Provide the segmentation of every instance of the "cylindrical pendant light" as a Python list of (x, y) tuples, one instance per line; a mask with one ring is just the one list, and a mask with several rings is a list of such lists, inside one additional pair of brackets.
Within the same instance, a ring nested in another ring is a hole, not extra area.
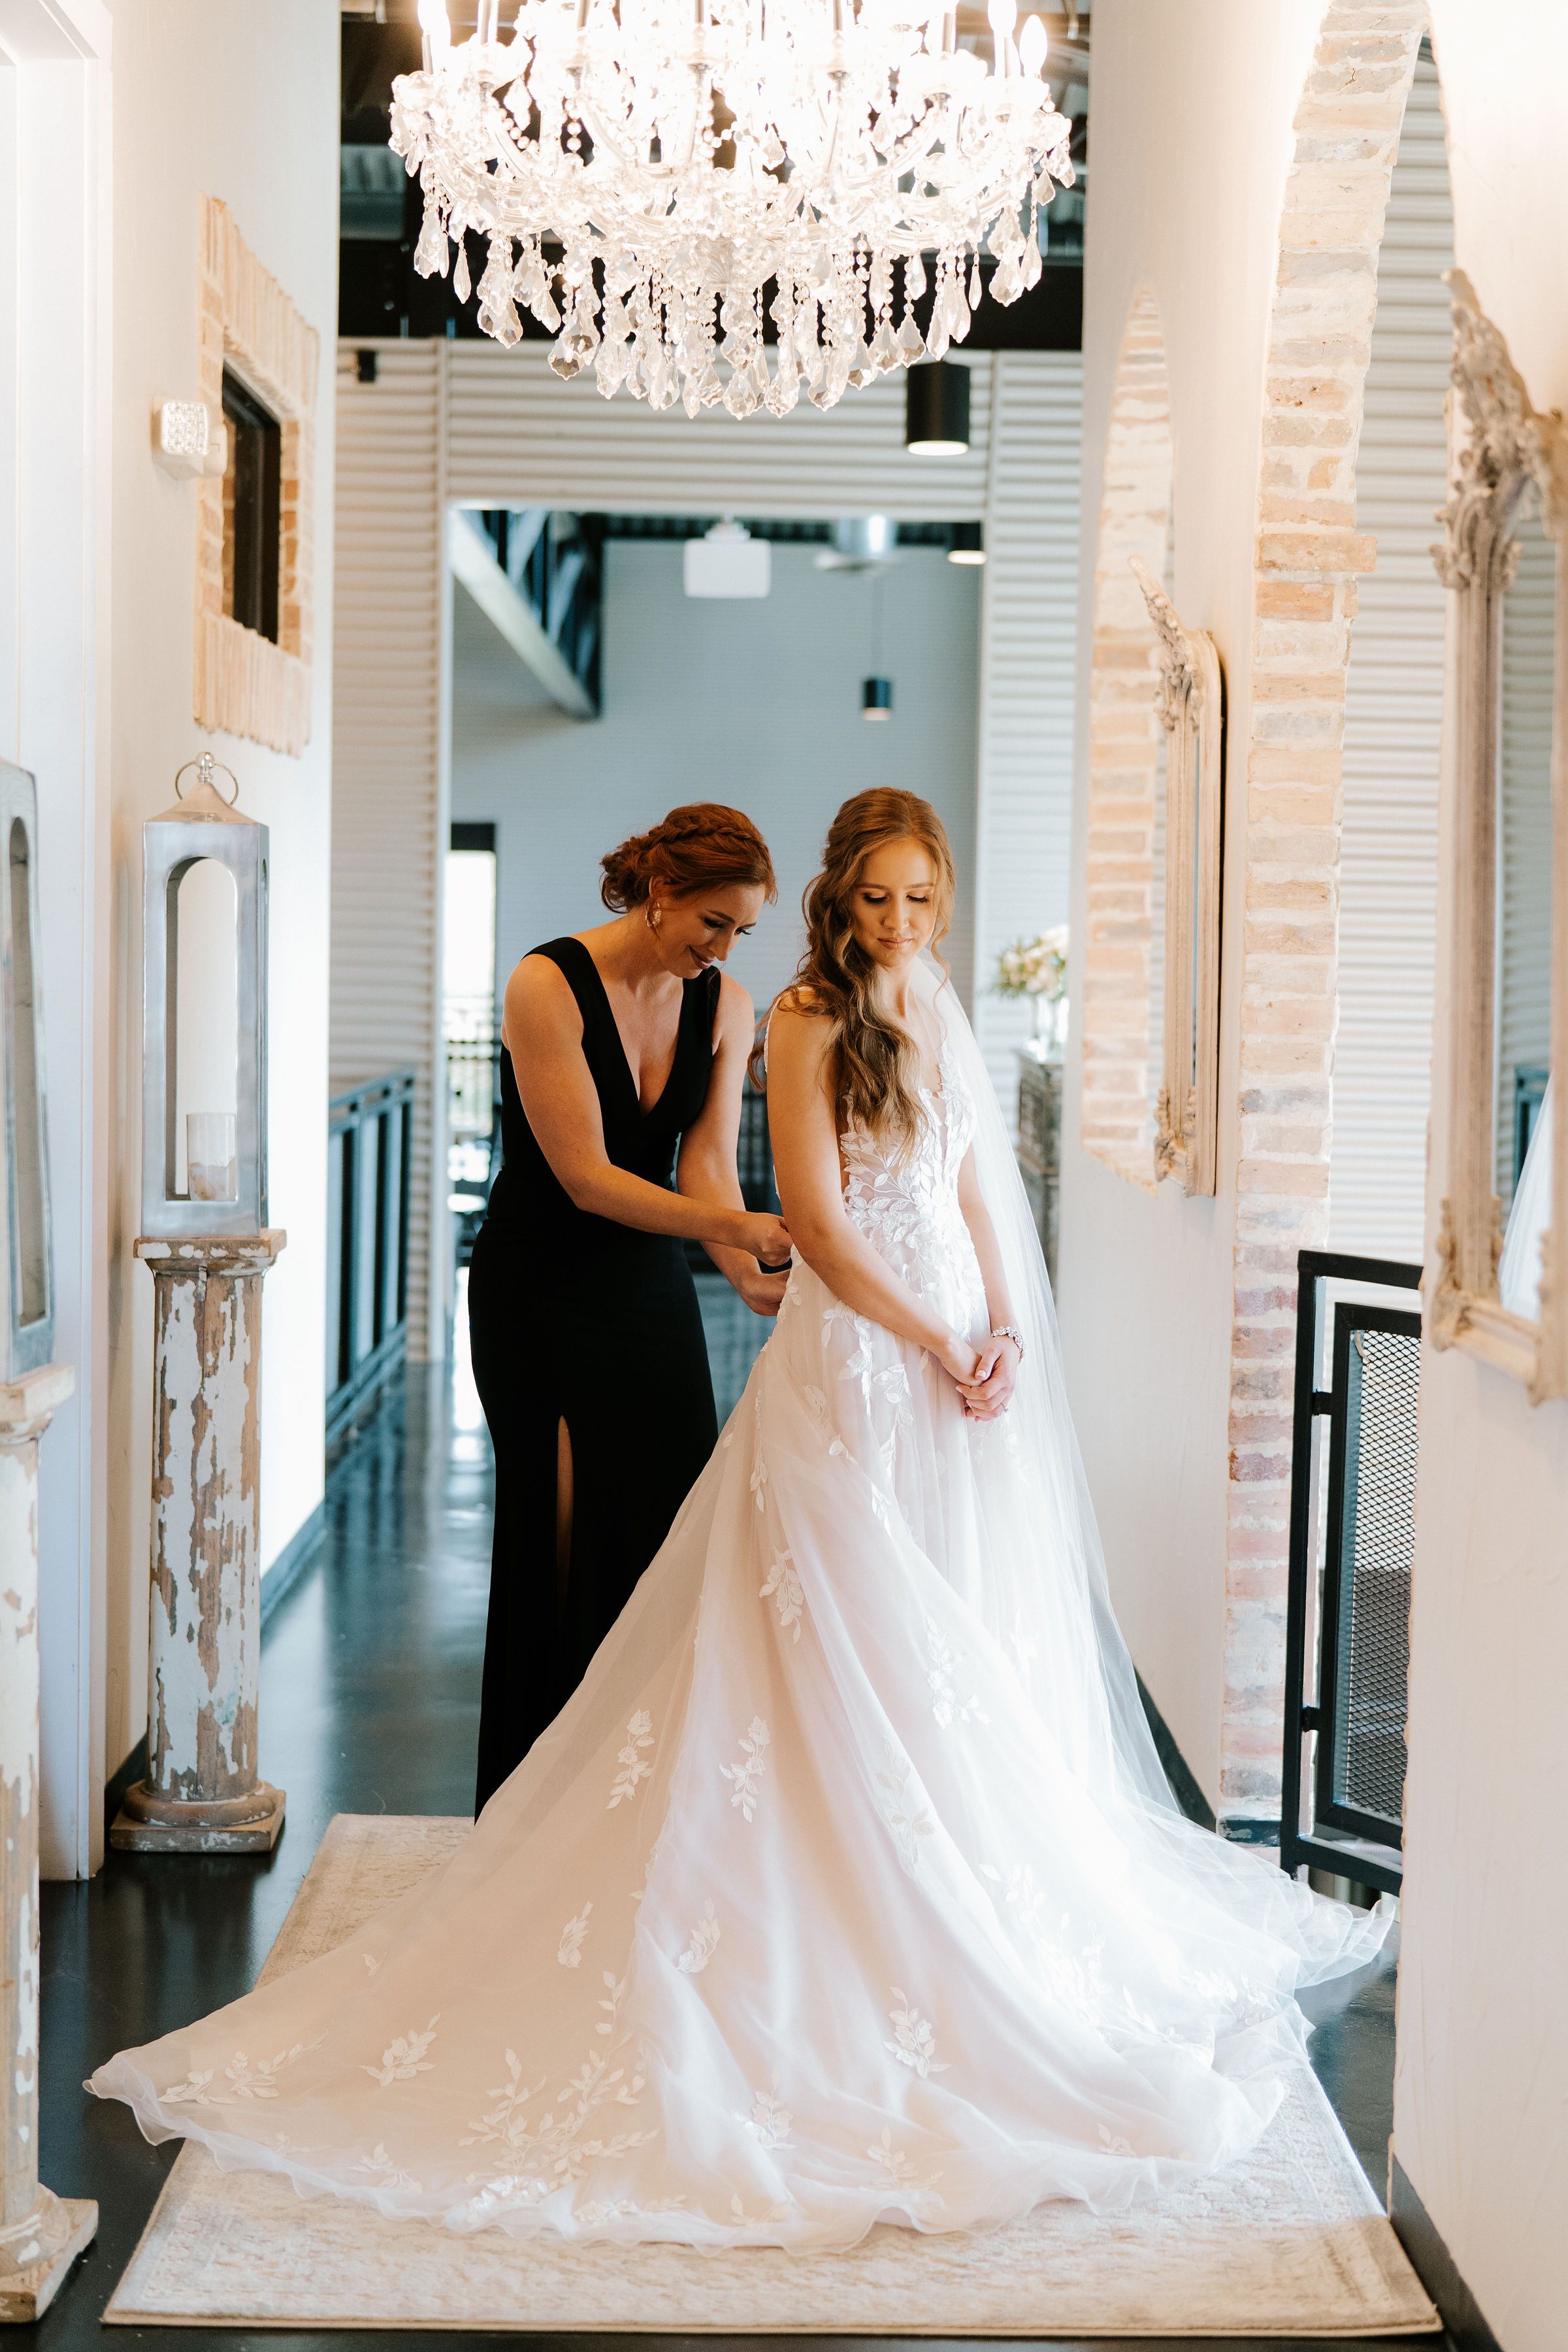
[(892, 682), (885, 677), (868, 677), (862, 683), (862, 718), (868, 720), (885, 721), (890, 719), (892, 709)]
[(948, 551), (948, 560), (954, 564), (972, 566), (984, 565), (985, 558), (982, 525), (977, 521), (960, 521), (952, 525), (952, 542)]
[(945, 360), (910, 367), (906, 373), (906, 448), (916, 456), (948, 457), (966, 455), (970, 443), (970, 371), (965, 367)]

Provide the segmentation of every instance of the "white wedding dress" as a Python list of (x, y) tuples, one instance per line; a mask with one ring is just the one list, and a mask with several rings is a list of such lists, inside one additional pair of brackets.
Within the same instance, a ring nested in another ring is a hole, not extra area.
[(952, 1325), (982, 1335), (987, 1309), (956, 1183), (972, 1142), (1030, 1344), (1011, 1412), (991, 1425), (966, 1421), (952, 1381), (923, 1352), (846, 1308), (798, 1259), (776, 1325), (709, 1465), (572, 1702), (486, 1811), (458, 1858), (329, 1956), (96, 2073), (89, 2087), (129, 2103), (150, 2137), (195, 2137), (225, 2167), (260, 2167), (391, 2213), (572, 2238), (847, 2248), (881, 2220), (936, 2231), (998, 2224), (1052, 2197), (1112, 2210), (1246, 2153), (1273, 2114), (1306, 2039), (1295, 1990), (1371, 1958), (1385, 1923), (1320, 1900), (1269, 1864), (1184, 1822), (1161, 1776), (1110, 1611), (1064, 1397), (1045, 1277), (995, 1103), (961, 1010), (923, 974), (944, 1026), (941, 1087), (906, 1165), (858, 1132), (843, 1140), (847, 1213), (878, 1252)]

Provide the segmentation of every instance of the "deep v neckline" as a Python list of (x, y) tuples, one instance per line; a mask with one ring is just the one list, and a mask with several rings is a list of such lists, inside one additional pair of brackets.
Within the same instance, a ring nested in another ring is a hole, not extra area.
[(674, 1047), (669, 1066), (658, 1096), (647, 1107), (643, 1103), (638, 1084), (604, 977), (585, 943), (579, 939), (575, 943), (581, 948), (594, 976), (618, 1048), (621, 1064), (638, 1117), (646, 1120), (657, 1112), (668, 1096), (679, 1059), (682, 1031), (686, 1013), (686, 984), (682, 982)]

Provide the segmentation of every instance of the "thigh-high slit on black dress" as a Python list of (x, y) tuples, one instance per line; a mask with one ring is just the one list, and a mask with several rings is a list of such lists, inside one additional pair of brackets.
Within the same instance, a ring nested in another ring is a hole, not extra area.
[[(473, 1252), (468, 1297), (472, 1363), (496, 1457), (494, 1545), (481, 1701), (477, 1807), (480, 1809), (563, 1706), (659, 1546), (717, 1440), (716, 1414), (700, 1309), (682, 1241), (635, 1230), (578, 1210), (552, 1173), (528, 1124), (506, 1050), (500, 1059), (503, 1160)], [(536, 949), (564, 974), (583, 1015), (583, 1053), (599, 1097), (606, 1151), (612, 1162), (655, 1184), (670, 1185), (679, 1136), (701, 1113), (710, 1083), (720, 976), (715, 969), (685, 983), (675, 1058), (662, 1096), (644, 1113), (603, 982), (585, 946), (568, 937)], [(558, 1425), (564, 1421), (572, 1449), (574, 1508), (569, 1564), (563, 1580), (555, 1563)]]

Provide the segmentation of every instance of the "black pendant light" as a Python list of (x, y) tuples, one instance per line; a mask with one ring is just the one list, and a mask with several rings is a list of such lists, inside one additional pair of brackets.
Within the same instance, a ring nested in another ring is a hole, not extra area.
[(952, 541), (948, 551), (948, 562), (962, 566), (983, 566), (985, 559), (982, 524), (977, 521), (960, 521), (952, 525)]
[(862, 718), (873, 721), (885, 721), (890, 719), (892, 712), (892, 682), (885, 677), (874, 676), (864, 679), (862, 688)]
[(966, 455), (970, 445), (970, 371), (965, 367), (945, 360), (910, 367), (906, 373), (906, 448), (915, 456), (949, 457)]

